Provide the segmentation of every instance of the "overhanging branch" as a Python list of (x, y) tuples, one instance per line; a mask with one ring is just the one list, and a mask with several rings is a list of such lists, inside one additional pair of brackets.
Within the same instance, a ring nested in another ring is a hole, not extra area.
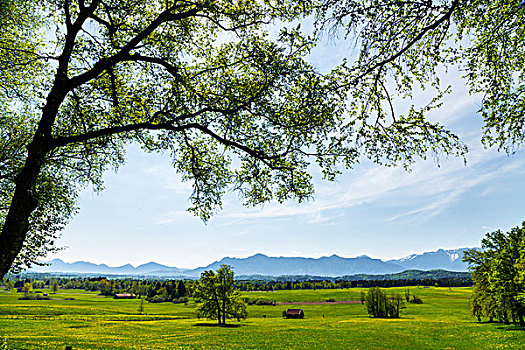
[[(203, 113), (213, 111), (211, 108), (205, 108), (194, 113), (190, 113), (182, 115), (164, 122), (155, 123), (153, 122), (146, 122), (110, 127), (86, 132), (81, 134), (70, 136), (62, 136), (56, 137), (52, 140), (50, 148), (53, 149), (71, 144), (83, 142), (102, 137), (114, 135), (129, 132), (143, 130), (168, 130), (179, 131), (188, 129), (194, 126), (195, 124), (174, 125), (174, 123), (203, 114)], [(162, 115), (162, 112), (157, 112), (156, 116)]]
[(263, 152), (258, 151), (232, 140), (222, 137), (208, 128), (202, 125), (198, 124), (194, 124), (193, 128), (201, 131), (219, 142), (224, 145), (236, 148), (243, 151), (249, 155), (261, 161), (271, 169), (290, 170), (292, 169), (288, 167), (281, 167), (273, 165), (270, 161), (282, 157), (278, 155), (271, 156)]
[(138, 54), (130, 54), (128, 55), (123, 57), (122, 61), (136, 61), (152, 63), (159, 65), (165, 68), (171, 75), (175, 76), (177, 73), (179, 69), (171, 64), (165, 60), (161, 58), (153, 57), (146, 56)]
[(365, 71), (353, 79), (350, 83), (338, 86), (337, 88), (342, 88), (353, 84), (367, 75), (371, 73), (376, 69), (381, 68), (397, 59), (405, 53), (414, 45), (420, 40), (430, 31), (436, 29), (443, 23), (449, 20), (458, 4), (459, 4), (459, 0), (454, 0), (445, 14), (433, 23), (421, 29), (418, 35), (411, 40), (400, 50), (395, 54), (375, 64), (370, 67)]
[(175, 5), (163, 12), (142, 31), (130, 40), (119, 52), (112, 56), (104, 58), (95, 63), (93, 67), (87, 71), (70, 79), (71, 87), (74, 88), (80, 86), (97, 77), (103, 72), (116, 64), (125, 60), (129, 57), (132, 50), (136, 49), (137, 45), (145, 39), (159, 27), (162, 23), (175, 21), (195, 16), (202, 8), (202, 6), (192, 5), (195, 6), (183, 12), (173, 13), (173, 11), (182, 7), (184, 5)]

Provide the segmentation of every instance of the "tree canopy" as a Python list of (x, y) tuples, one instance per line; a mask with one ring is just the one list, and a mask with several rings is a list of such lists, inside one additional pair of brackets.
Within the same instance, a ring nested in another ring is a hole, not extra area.
[(508, 232), (496, 231), (488, 233), (481, 243), (482, 250), (472, 250), (465, 252), (464, 261), (468, 263), (475, 285), (475, 289), (470, 302), (472, 315), (478, 318), (485, 317), (491, 321), (495, 318), (503, 322), (513, 321), (525, 327), (525, 222), (519, 227), (514, 227)]
[[(425, 116), (430, 109), (438, 107), (447, 88), (439, 86), (439, 67), (457, 64), (473, 93), (483, 92), (485, 96), (481, 110), (485, 123), (485, 143), (511, 151), (523, 143), (523, 10), (516, 1), (464, 1), (272, 0), (257, 1), (187, 0), (42, 0), (1, 1), (0, 69), (0, 277), (10, 269), (32, 264), (46, 253), (76, 210), (77, 193), (86, 186), (102, 189), (101, 174), (124, 163), (126, 144), (137, 143), (147, 152), (170, 152), (175, 170), (193, 185), (190, 210), (205, 220), (222, 206), (221, 198), (228, 189), (238, 191), (247, 206), (274, 200), (307, 200), (315, 193), (308, 168), (315, 162), (328, 180), (366, 158), (381, 164), (407, 166), (419, 157), (446, 155), (464, 156), (467, 150), (458, 137), (438, 123), (428, 121)], [(339, 35), (355, 40), (355, 47), (342, 62), (326, 73), (308, 62), (308, 56), (325, 35)], [(396, 99), (409, 99), (419, 86), (435, 88), (435, 97), (428, 106), (413, 106), (402, 112), (396, 111)], [(311, 30), (297, 25), (314, 22)]]
[(230, 266), (226, 265), (222, 265), (215, 273), (211, 270), (206, 271), (201, 274), (201, 277), (194, 286), (193, 296), (200, 304), (198, 307), (198, 313), (199, 317), (204, 317), (218, 320), (218, 324), (222, 325), (226, 324), (226, 319), (234, 318), (238, 320), (243, 319), (247, 317), (247, 307), (240, 297), (240, 292), (235, 289), (234, 273)]

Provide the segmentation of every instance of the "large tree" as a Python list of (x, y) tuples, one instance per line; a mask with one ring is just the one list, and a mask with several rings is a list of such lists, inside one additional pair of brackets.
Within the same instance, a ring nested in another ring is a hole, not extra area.
[(471, 313), (479, 319), (486, 316), (491, 321), (495, 318), (504, 322), (512, 321), (525, 327), (525, 221), (521, 227), (512, 228), (509, 232), (496, 231), (488, 233), (481, 243), (482, 250), (472, 250), (465, 252), (464, 261), (468, 263), (476, 287), (471, 298)]
[[(138, 142), (146, 152), (169, 151), (175, 168), (194, 187), (191, 210), (205, 220), (222, 205), (221, 198), (227, 189), (234, 189), (242, 195), (249, 206), (272, 200), (307, 199), (314, 193), (308, 168), (315, 161), (327, 179), (333, 179), (341, 165), (348, 168), (365, 157), (386, 165), (408, 165), (418, 157), (445, 154), (464, 155), (466, 149), (452, 133), (424, 118), (430, 108), (439, 106), (439, 97), (447, 90), (440, 87), (436, 67), (458, 62), (473, 92), (486, 92), (482, 112), (486, 122), (487, 142), (511, 150), (523, 141), (523, 12), (516, 1), (473, 1), (263, 0), (151, 0), (42, 0), (2, 0), (0, 8), (0, 135), (0, 277), (10, 269), (30, 264), (45, 254), (74, 212), (78, 190), (88, 185), (101, 189), (101, 175), (107, 168), (117, 168), (124, 160), (125, 144)], [(356, 38), (356, 51), (329, 72), (316, 70), (306, 59), (322, 34), (335, 32)], [(408, 98), (418, 85), (436, 87), (436, 98), (429, 106), (413, 107), (401, 114), (395, 108), (395, 97)], [(300, 28), (297, 24), (305, 19), (315, 23), (312, 33)]]
[(215, 273), (211, 270), (203, 272), (200, 279), (195, 283), (194, 288), (193, 297), (199, 302), (198, 311), (199, 317), (204, 317), (218, 320), (218, 325), (225, 325), (227, 319), (234, 318), (238, 320), (243, 319), (247, 317), (247, 311), (246, 304), (241, 300), (239, 291), (235, 289), (234, 273), (230, 266), (226, 265), (222, 265)]

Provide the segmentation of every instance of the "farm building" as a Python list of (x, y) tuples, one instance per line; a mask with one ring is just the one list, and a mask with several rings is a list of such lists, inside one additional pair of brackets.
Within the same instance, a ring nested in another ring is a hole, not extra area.
[(136, 298), (136, 295), (134, 294), (115, 294), (114, 297), (116, 299), (132, 299)]
[(304, 317), (304, 313), (302, 309), (287, 309), (286, 314), (286, 318), (302, 318)]

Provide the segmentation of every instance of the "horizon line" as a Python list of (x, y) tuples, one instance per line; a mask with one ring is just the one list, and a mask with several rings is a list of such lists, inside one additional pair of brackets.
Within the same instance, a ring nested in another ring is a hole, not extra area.
[[(457, 248), (437, 248), (436, 250), (413, 253), (397, 258), (386, 259), (373, 257), (366, 254), (363, 254), (352, 257), (343, 256), (336, 253), (329, 255), (324, 255), (317, 258), (313, 257), (297, 256), (272, 256), (262, 253), (257, 253), (244, 257), (239, 257), (227, 256), (203, 266), (189, 267), (183, 267), (171, 266), (153, 261), (151, 261), (136, 265), (130, 263), (126, 263), (122, 265), (111, 266), (106, 263), (99, 263), (82, 260), (73, 261), (73, 262), (66, 261), (60, 258), (56, 258), (40, 262), (45, 263), (49, 263), (55, 260), (59, 260), (66, 264), (85, 263), (93, 264), (99, 266), (104, 265), (110, 268), (120, 268), (128, 265), (136, 269), (142, 266), (150, 264), (156, 264), (171, 268), (176, 268), (182, 270), (193, 270), (206, 267), (215, 263), (217, 263), (225, 259), (236, 259), (241, 260), (251, 258), (255, 256), (260, 255), (270, 258), (296, 258), (318, 260), (331, 257), (337, 257), (345, 259), (353, 259), (362, 257), (366, 257), (375, 260), (380, 260), (384, 262), (399, 260), (416, 255), (421, 255), (427, 253), (439, 252), (440, 250), (447, 251), (469, 249), (480, 249), (480, 247), (461, 247)], [(30, 268), (25, 270), (27, 271), (32, 269)]]

